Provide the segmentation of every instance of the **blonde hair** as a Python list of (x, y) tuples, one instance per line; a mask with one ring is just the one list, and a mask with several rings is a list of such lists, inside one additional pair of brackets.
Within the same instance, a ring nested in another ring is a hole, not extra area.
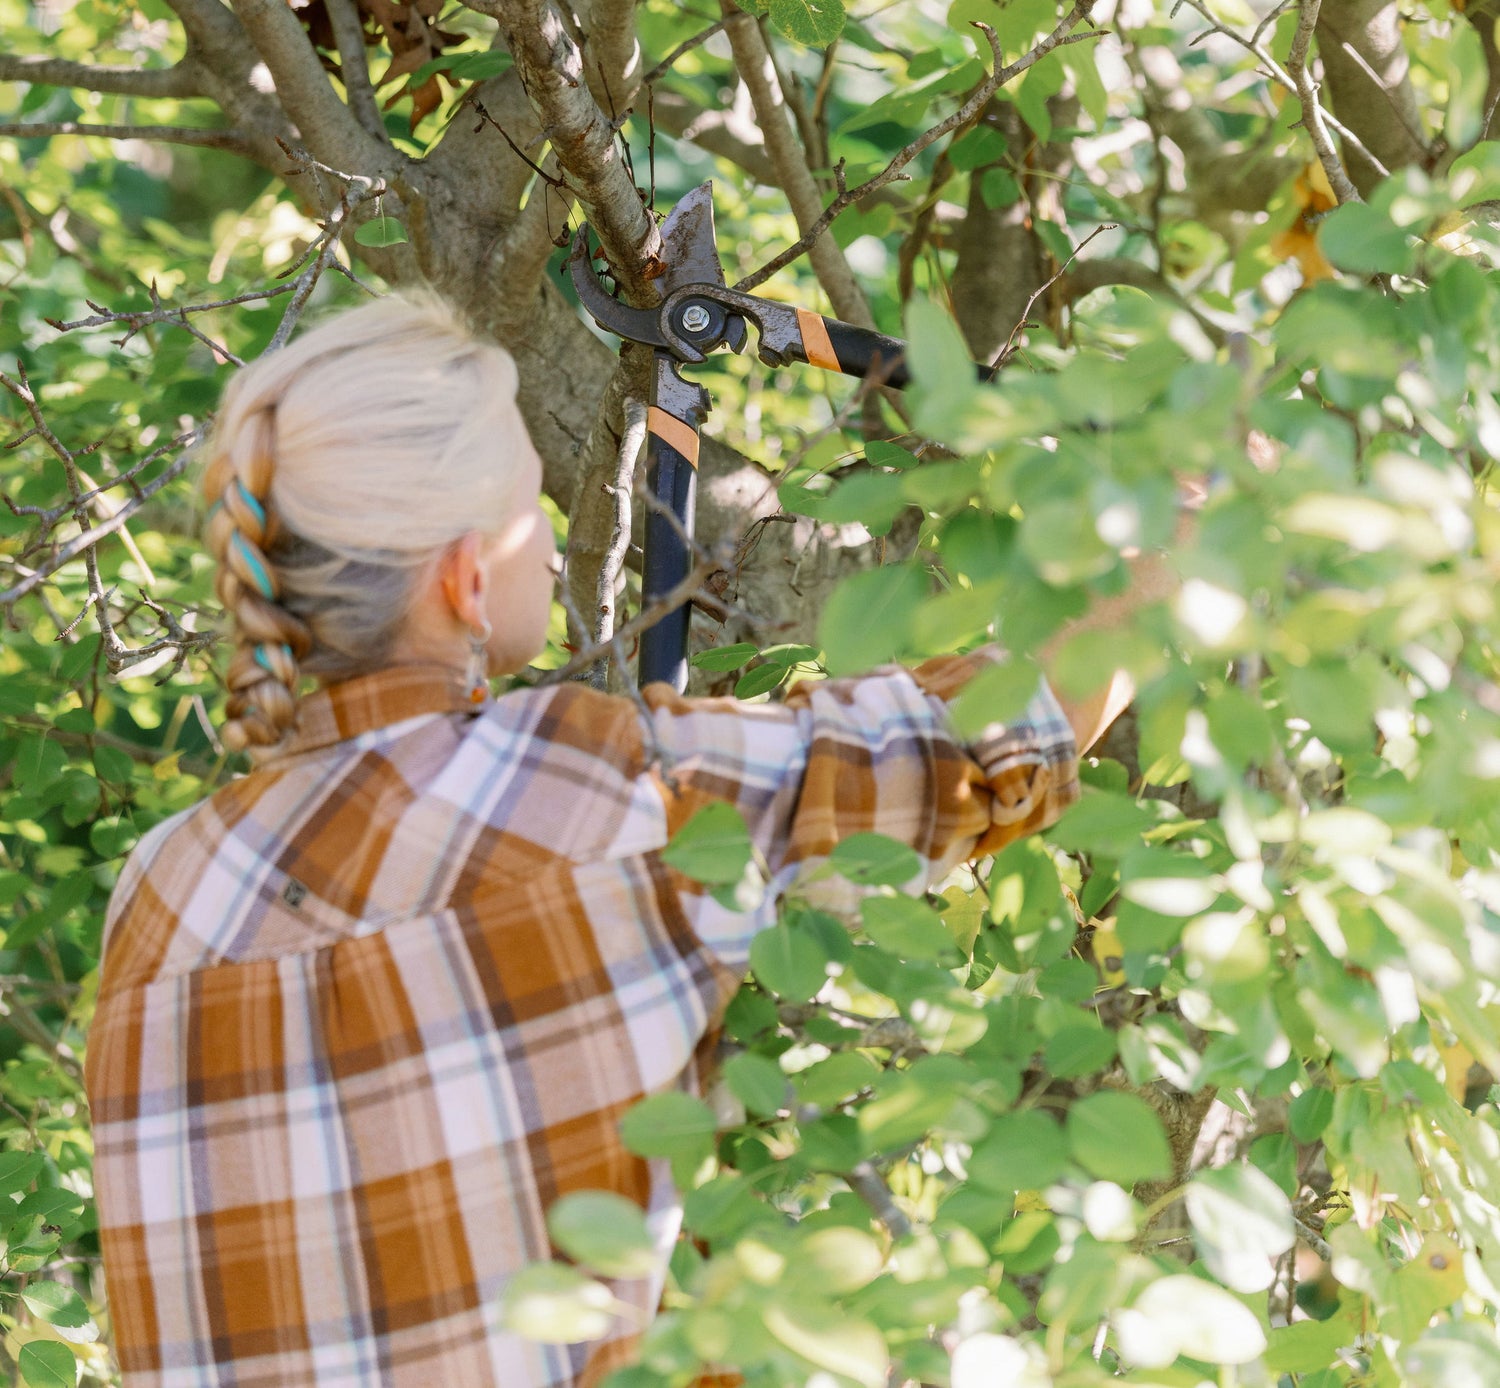
[(227, 673), (230, 692), (224, 742), (233, 749), (274, 746), (292, 729), (302, 675), (341, 680), (385, 665), (409, 610), (418, 572), (468, 532), (498, 533), (511, 509), (524, 426), (515, 404), (516, 370), (507, 351), (473, 336), (450, 308), (430, 294), (377, 299), (326, 320), (284, 348), (252, 363), (230, 381), (208, 447), (204, 489), (210, 508), (205, 541), (218, 562), (216, 590), (233, 622), (236, 647)]

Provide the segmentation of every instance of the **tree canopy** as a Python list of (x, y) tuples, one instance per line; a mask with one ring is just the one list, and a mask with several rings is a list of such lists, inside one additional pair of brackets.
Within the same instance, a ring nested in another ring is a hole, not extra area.
[[(746, 289), (909, 339), (913, 386), (903, 396), (744, 356), (712, 358), (700, 501), (695, 688), (765, 699), (788, 681), (1001, 642), (1013, 655), (956, 704), (962, 729), (1018, 711), (1045, 649), (1055, 682), (1080, 694), (1124, 662), (1140, 690), (1131, 714), (1083, 768), (1085, 798), (1050, 832), (914, 897), (899, 846), (860, 836), (786, 902), (726, 1020), (727, 1055), (715, 1101), (653, 1095), (625, 1120), (635, 1150), (672, 1161), (687, 1207), (663, 1312), (611, 1388), (657, 1388), (733, 1365), (753, 1388), (788, 1384), (1478, 1386), (1500, 1382), (1500, 1045), (1500, 696), (1494, 683), (1500, 529), (1489, 459), (1500, 443), (1497, 0), (1082, 0), (734, 1), (520, 0), (0, 0), (0, 610), (0, 1236), (0, 1361), (33, 1386), (113, 1379), (81, 1078), (107, 895), (133, 842), (238, 769), (215, 737), (217, 623), (190, 462), (226, 378), (317, 311), (395, 286), (431, 283), (513, 353), (569, 573), (544, 666), (628, 680), (598, 598), (634, 611), (638, 563), (611, 543), (642, 516), (630, 495), (647, 361), (597, 334), (573, 302), (560, 247), (586, 219), (624, 302), (654, 303), (662, 214), (712, 177), (725, 270)], [(535, 1336), (598, 1336), (646, 1241), (639, 1211), (599, 1194), (561, 1202), (550, 1223), (558, 1258), (519, 1279), (506, 1314)], [(706, 813), (669, 850), (673, 865), (735, 901), (761, 889), (742, 824)], [(1128, 552), (1172, 547), (1179, 593), (1119, 625), (1057, 634), (1119, 595)], [(1173, 539), (1183, 480), (1208, 491), (1193, 534)]]

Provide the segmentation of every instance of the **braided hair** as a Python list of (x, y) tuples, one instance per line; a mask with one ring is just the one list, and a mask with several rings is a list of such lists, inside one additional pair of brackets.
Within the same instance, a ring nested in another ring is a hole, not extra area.
[(516, 368), (505, 350), (474, 337), (435, 295), (382, 298), (334, 316), (238, 374), (227, 389), (208, 448), (203, 486), (209, 509), (204, 538), (217, 564), (216, 591), (232, 621), (235, 648), (229, 664), (225, 744), (234, 750), (275, 747), (293, 728), (302, 678), (343, 679), (382, 668), (403, 630), (419, 573), (466, 532), (499, 533), (510, 511), (524, 426), (515, 405)]

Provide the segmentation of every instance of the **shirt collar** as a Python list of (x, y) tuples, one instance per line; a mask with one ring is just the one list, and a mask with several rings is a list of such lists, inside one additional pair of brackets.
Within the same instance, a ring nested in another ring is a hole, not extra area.
[(480, 713), (489, 703), (488, 697), (477, 705), (471, 701), (466, 681), (458, 671), (438, 665), (397, 666), (324, 687), (299, 699), (295, 731), (273, 750), (262, 765), (315, 750), (427, 713)]

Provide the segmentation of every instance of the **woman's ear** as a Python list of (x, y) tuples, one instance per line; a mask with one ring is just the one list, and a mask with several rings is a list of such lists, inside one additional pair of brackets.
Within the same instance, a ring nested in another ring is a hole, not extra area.
[(482, 627), (485, 619), (488, 574), (481, 560), (482, 538), (477, 532), (469, 532), (445, 551), (439, 565), (440, 586), (444, 599), (458, 622), (470, 628)]

